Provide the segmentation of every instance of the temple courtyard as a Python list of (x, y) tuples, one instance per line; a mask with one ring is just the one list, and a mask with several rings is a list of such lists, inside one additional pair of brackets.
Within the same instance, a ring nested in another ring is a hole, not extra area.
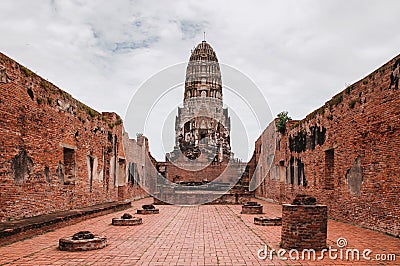
[[(160, 214), (144, 215), (134, 214), (142, 205), (153, 203), (152, 197), (132, 202), (132, 208), (90, 219), (5, 246), (0, 247), (0, 265), (315, 265), (350, 265), (354, 264), (365, 265), (394, 265), (400, 260), (400, 239), (374, 231), (332, 220), (328, 220), (328, 237), (327, 244), (332, 248), (330, 255), (328, 250), (323, 254), (317, 251), (315, 259), (307, 254), (302, 259), (302, 251), (289, 253), (288, 249), (279, 259), (277, 253), (280, 247), (281, 226), (263, 226), (255, 225), (253, 219), (261, 215), (241, 214), (241, 205), (211, 205), (189, 206), (157, 205)], [(72, 235), (77, 232), (87, 230), (107, 238), (107, 247), (98, 250), (75, 252), (62, 251), (58, 249), (58, 242), (60, 238)], [(112, 218), (118, 217), (127, 212), (143, 219), (143, 224), (136, 226), (111, 226)], [(263, 216), (274, 217), (281, 216), (281, 206), (273, 203), (257, 200), (263, 206), (264, 212)], [(346, 251), (356, 249), (360, 252), (360, 260), (350, 257), (351, 253)], [(344, 242), (339, 243), (343, 248), (338, 248), (337, 241), (340, 237)], [(372, 252), (363, 253), (367, 248)], [(275, 252), (269, 255), (272, 248)], [(365, 253), (368, 260), (362, 257)], [(350, 259), (346, 260), (346, 252)]]

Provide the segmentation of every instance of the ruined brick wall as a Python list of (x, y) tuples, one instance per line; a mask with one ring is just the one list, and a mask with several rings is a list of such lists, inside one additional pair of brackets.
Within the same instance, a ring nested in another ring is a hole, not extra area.
[[(305, 119), (287, 124), (287, 134), (275, 133), (273, 137), (269, 136), (275, 126), (273, 121), (260, 138), (265, 138), (277, 144), (273, 167), (266, 174), (262, 186), (256, 190), (258, 196), (272, 199), (278, 202), (290, 202), (297, 193), (305, 193), (315, 196), (319, 202), (328, 205), (329, 217), (395, 235), (400, 235), (400, 202), (398, 198), (400, 190), (400, 167), (398, 156), (400, 149), (400, 95), (398, 87), (400, 57), (399, 55), (366, 77), (343, 90), (317, 110), (308, 115)], [(255, 146), (263, 145), (261, 139)], [(276, 166), (283, 171), (276, 171)], [(268, 160), (263, 157), (261, 161)]]
[[(281, 204), (291, 202), (299, 190), (295, 189), (290, 185), (289, 190), (287, 184), (292, 184), (290, 174), (291, 168), (287, 166), (286, 158), (290, 158), (289, 141), (288, 134), (279, 134), (275, 125), (276, 119), (271, 123), (269, 124), (255, 143), (254, 160), (249, 162), (255, 170), (254, 177), (254, 181), (257, 185), (256, 191), (256, 195), (261, 198), (272, 199)], [(299, 121), (292, 120), (287, 122), (287, 128), (290, 128)]]
[[(240, 162), (236, 160), (232, 160), (230, 163), (226, 160), (222, 162), (212, 163), (201, 169), (201, 165), (194, 165), (193, 168), (195, 169), (199, 168), (201, 170), (194, 170), (186, 169), (181, 166), (168, 161), (166, 162), (157, 162), (157, 168), (162, 175), (172, 182), (197, 182), (206, 181), (210, 182), (216, 180), (216, 182), (221, 182), (233, 184), (237, 183), (244, 172), (246, 164)], [(248, 177), (243, 182), (247, 181)]]
[[(123, 184), (123, 180), (126, 176), (123, 166), (126, 161), (122, 140), (123, 128), (122, 120), (114, 113), (100, 113), (74, 99), (70, 95), (11, 59), (0, 53), (0, 163), (0, 221), (37, 215), (74, 208), (88, 206), (118, 199), (118, 186)], [(128, 199), (129, 193), (123, 198)]]
[(155, 166), (151, 160), (151, 156), (149, 150), (148, 141), (146, 137), (141, 135), (137, 136), (137, 140), (133, 139), (130, 139), (128, 133), (124, 131), (123, 136), (123, 140), (126, 158), (127, 162), (126, 173), (126, 178), (124, 183), (123, 188), (126, 194), (126, 198), (132, 199), (133, 198), (141, 198), (147, 196), (150, 191), (150, 186), (154, 183), (156, 173)]
[[(154, 192), (156, 204), (165, 203), (172, 203), (180, 205), (196, 205), (200, 203), (215, 204), (242, 204), (248, 201), (254, 196), (254, 192), (249, 192), (249, 177), (250, 169), (247, 164), (233, 158), (231, 161), (225, 161), (208, 165), (202, 169), (196, 170), (192, 170), (187, 166), (194, 166), (189, 164), (184, 168), (169, 161), (165, 162), (156, 162), (156, 165), (159, 177), (156, 184)], [(199, 187), (197, 186), (200, 181), (210, 182), (209, 184)], [(182, 186), (170, 184), (172, 183), (181, 184)], [(200, 167), (199, 163), (193, 167)], [(186, 194), (187, 189), (192, 191)], [(196, 187), (189, 187), (194, 184)]]

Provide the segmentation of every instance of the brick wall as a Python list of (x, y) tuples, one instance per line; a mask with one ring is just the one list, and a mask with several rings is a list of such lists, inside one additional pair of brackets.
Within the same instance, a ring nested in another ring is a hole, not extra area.
[[(11, 59), (0, 53), (0, 88), (1, 92), (0, 105), (0, 217), (1, 221), (44, 214), (55, 211), (87, 206), (114, 200), (122, 199), (123, 200), (145, 195), (137, 186), (118, 191), (118, 186), (122, 187), (126, 185), (128, 176), (126, 165), (137, 159), (135, 153), (129, 156), (131, 150), (135, 150), (135, 144), (124, 148), (123, 137), (124, 132), (122, 121), (116, 113), (100, 113), (73, 98), (72, 96)], [(141, 153), (149, 152), (142, 148)]]
[[(220, 162), (208, 164), (207, 166), (195, 162), (184, 165), (169, 161), (165, 162), (156, 162), (157, 169), (159, 173), (159, 178), (157, 181), (157, 186), (153, 188), (156, 196), (155, 202), (159, 203), (163, 202), (187, 205), (195, 205), (204, 203), (221, 204), (236, 204), (245, 202), (254, 197), (254, 193), (249, 193), (249, 169), (246, 168), (247, 164), (234, 159), (226, 160)], [(178, 183), (202, 182), (204, 181), (211, 182), (207, 190), (201, 190), (197, 187), (194, 187), (192, 193), (188, 194), (181, 191), (183, 187), (177, 186), (170, 186), (169, 182)]]
[(308, 249), (321, 250), (327, 247), (327, 217), (328, 217), (326, 205), (308, 205), (304, 206), (298, 205), (284, 204), (282, 207), (282, 221), (281, 244), (282, 248), (287, 249), (296, 249), (300, 251), (304, 249)]
[[(399, 55), (375, 71), (359, 81), (349, 86), (336, 95), (332, 99), (300, 121), (291, 121), (286, 125), (287, 129), (285, 134), (277, 133), (274, 121), (270, 124), (257, 141), (255, 150), (256, 162), (260, 161), (255, 172), (257, 180), (261, 184), (256, 191), (256, 195), (283, 203), (289, 203), (297, 193), (305, 193), (316, 197), (319, 202), (328, 205), (329, 217), (399, 236), (400, 202), (398, 196), (400, 192), (400, 166), (398, 156), (400, 149), (400, 95), (398, 87), (398, 73), (400, 66), (400, 57)], [(269, 150), (272, 146), (276, 150), (269, 169)]]
[[(201, 182), (206, 180), (208, 181), (212, 181), (217, 178), (226, 170), (228, 162), (224, 161), (220, 163), (216, 163), (210, 164), (204, 167), (203, 165), (199, 164), (191, 163), (186, 166), (179, 165), (168, 161), (166, 162), (158, 162), (158, 168), (165, 166), (165, 177), (172, 182)], [(190, 170), (192, 169), (201, 169), (199, 170)]]

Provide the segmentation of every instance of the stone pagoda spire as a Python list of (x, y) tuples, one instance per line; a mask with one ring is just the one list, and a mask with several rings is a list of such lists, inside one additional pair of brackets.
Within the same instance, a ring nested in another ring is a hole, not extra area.
[(184, 100), (196, 97), (208, 97), (222, 100), (222, 84), (220, 68), (216, 54), (211, 46), (206, 41), (202, 41), (192, 52), (186, 71), (185, 90)]
[(216, 54), (212, 47), (204, 40), (192, 51), (186, 71), (185, 85), (183, 107), (178, 108), (178, 114), (175, 125), (176, 139), (176, 143), (175, 150), (167, 155), (167, 160), (192, 160), (220, 162), (231, 157), (230, 140), (230, 120), (227, 109), (223, 108), (222, 87), (222, 81), (220, 68)]

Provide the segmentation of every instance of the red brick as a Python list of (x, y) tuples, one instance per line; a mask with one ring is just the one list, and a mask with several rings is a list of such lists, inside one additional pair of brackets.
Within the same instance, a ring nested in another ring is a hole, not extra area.
[[(396, 61), (400, 60), (399, 55), (369, 75), (345, 89), (301, 121), (289, 121), (286, 125), (287, 129), (285, 134), (277, 133), (274, 121), (265, 130), (256, 142), (253, 159), (250, 163), (252, 174), (256, 173), (257, 179), (261, 184), (255, 193), (258, 197), (271, 199), (280, 203), (290, 203), (298, 193), (314, 196), (318, 202), (328, 206), (329, 217), (339, 220), (398, 236), (400, 235), (400, 203), (399, 199), (400, 185), (400, 166), (398, 156), (400, 152), (400, 90), (390, 87), (390, 76)], [(312, 147), (312, 126), (321, 131), (326, 128), (325, 141)], [(290, 140), (298, 137), (305, 133), (307, 141), (305, 149), (290, 149)], [(291, 182), (291, 157), (294, 162), (304, 163), (304, 174), (306, 182), (297, 182), (299, 163), (292, 168), (294, 173), (294, 182)], [(329, 166), (328, 152), (333, 149), (333, 168)], [(271, 169), (267, 163), (267, 156), (272, 153), (274, 158)], [(350, 176), (357, 171), (359, 176)]]

